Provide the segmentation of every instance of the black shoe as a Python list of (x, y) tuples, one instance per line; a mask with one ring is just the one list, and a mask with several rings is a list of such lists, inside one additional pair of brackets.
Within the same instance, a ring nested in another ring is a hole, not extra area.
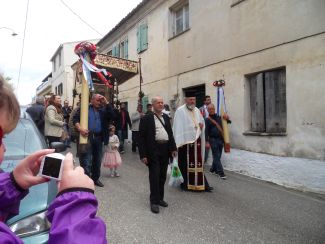
[(160, 200), (159, 205), (163, 207), (168, 207), (168, 203), (163, 200)]
[(99, 187), (104, 187), (104, 184), (100, 181), (98, 180), (94, 182), (95, 185)]
[(219, 173), (220, 178), (224, 180), (228, 179), (227, 178), (225, 174), (223, 173), (225, 172), (220, 172), (222, 173)]
[(209, 187), (211, 186), (205, 188), (205, 192), (212, 192), (213, 191), (213, 187)]
[(215, 174), (215, 170), (212, 168), (211, 167), (209, 171), (211, 171), (209, 172), (213, 174), (214, 172)]
[(159, 206), (156, 204), (151, 204), (151, 211), (156, 214), (160, 213), (159, 212)]

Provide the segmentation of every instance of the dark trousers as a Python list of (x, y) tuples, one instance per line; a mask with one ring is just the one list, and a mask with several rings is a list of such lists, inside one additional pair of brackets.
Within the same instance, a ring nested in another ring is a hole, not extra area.
[(121, 129), (123, 130), (118, 130), (117, 133), (117, 135), (119, 139), (120, 144), (119, 149), (119, 151), (124, 151), (124, 142), (126, 138), (127, 140), (128, 136), (128, 131), (125, 129)]
[(166, 180), (167, 170), (169, 157), (168, 148), (168, 143), (164, 143), (166, 144), (157, 144), (156, 146), (155, 153), (153, 153), (157, 156), (154, 158), (149, 158), (148, 169), (149, 167), (149, 173), (150, 193), (150, 202), (153, 204), (159, 204), (159, 201), (164, 199), (164, 187)]
[(54, 142), (60, 142), (61, 141), (61, 137), (47, 136), (46, 136), (48, 143), (48, 144), (51, 149), (51, 143)]
[(139, 131), (132, 131), (132, 151), (134, 152), (136, 151), (136, 147), (138, 147), (138, 141), (139, 135)]
[(102, 136), (89, 136), (89, 143), (88, 147), (89, 147), (86, 153), (80, 153), (79, 156), (80, 165), (84, 170), (86, 175), (93, 179), (94, 182), (98, 180), (100, 176), (101, 161), (102, 155)]
[(211, 148), (213, 157), (213, 161), (212, 165), (211, 170), (217, 173), (222, 173), (224, 172), (223, 167), (221, 163), (221, 158), (223, 146), (223, 142), (222, 139), (219, 139), (211, 137), (210, 136), (209, 141)]
[(209, 148), (205, 148), (205, 154), (204, 163), (206, 163), (208, 159), (210, 150)]

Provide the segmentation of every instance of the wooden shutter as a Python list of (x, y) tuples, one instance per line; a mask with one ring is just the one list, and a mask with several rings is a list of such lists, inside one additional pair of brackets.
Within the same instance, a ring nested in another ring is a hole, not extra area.
[(116, 46), (116, 52), (115, 50), (116, 57), (118, 57), (119, 59), (120, 55), (120, 45), (119, 42)]
[(286, 89), (285, 74), (285, 70), (274, 70), (276, 71), (265, 72), (265, 105), (266, 127), (266, 132), (272, 133), (277, 132), (286, 132)]
[(148, 97), (149, 96), (144, 96), (142, 99), (143, 112), (146, 113), (147, 111)]
[(148, 47), (148, 28), (147, 24), (144, 24), (140, 27), (142, 27), (141, 30), (142, 30), (141, 37), (141, 42), (142, 46), (141, 47), (141, 51), (146, 50)]
[(141, 51), (141, 39), (140, 30), (140, 26), (138, 26), (137, 31), (137, 53), (140, 53)]
[(127, 38), (124, 42), (124, 57), (122, 58), (128, 59), (128, 40)]
[(263, 73), (250, 77), (250, 96), (251, 118), (251, 130), (255, 132), (265, 132), (265, 127), (264, 106), (264, 99), (263, 78)]
[(115, 57), (116, 57), (116, 46), (113, 46), (112, 51), (112, 56)]

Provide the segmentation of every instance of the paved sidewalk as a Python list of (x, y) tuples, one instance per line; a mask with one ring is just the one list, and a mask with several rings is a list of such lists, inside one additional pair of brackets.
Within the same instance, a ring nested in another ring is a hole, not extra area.
[[(283, 157), (251, 152), (237, 149), (231, 149), (231, 153), (227, 154), (223, 152), (222, 158), (222, 162), (225, 169), (231, 171), (270, 182), (290, 188), (318, 193), (325, 194), (325, 161), (307, 159), (290, 157)], [(210, 152), (208, 164), (212, 164), (212, 157)]]

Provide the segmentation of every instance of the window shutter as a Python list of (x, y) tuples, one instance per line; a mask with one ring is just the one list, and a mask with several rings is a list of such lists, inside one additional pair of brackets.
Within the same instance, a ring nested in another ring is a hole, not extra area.
[(120, 55), (120, 46), (118, 43), (116, 46), (116, 57), (118, 57), (119, 59)]
[(255, 132), (265, 132), (265, 128), (264, 109), (264, 101), (263, 80), (263, 73), (250, 77), (250, 95), (251, 117), (251, 130)]
[(115, 57), (116, 55), (116, 48), (117, 47), (113, 46), (112, 51), (112, 56)]
[(142, 32), (141, 36), (142, 40), (142, 50), (146, 50), (148, 47), (148, 26), (149, 25), (146, 24), (142, 25)]
[(128, 40), (127, 38), (124, 42), (124, 58), (127, 59), (128, 59)]
[(141, 39), (140, 26), (138, 26), (137, 31), (137, 53), (140, 53), (141, 51)]
[(274, 70), (276, 71), (265, 72), (265, 99), (266, 103), (265, 105), (266, 127), (266, 132), (272, 133), (277, 132), (286, 132), (286, 89), (285, 74), (285, 70)]
[(147, 111), (148, 97), (149, 96), (144, 96), (142, 99), (142, 104), (144, 113), (148, 112)]

